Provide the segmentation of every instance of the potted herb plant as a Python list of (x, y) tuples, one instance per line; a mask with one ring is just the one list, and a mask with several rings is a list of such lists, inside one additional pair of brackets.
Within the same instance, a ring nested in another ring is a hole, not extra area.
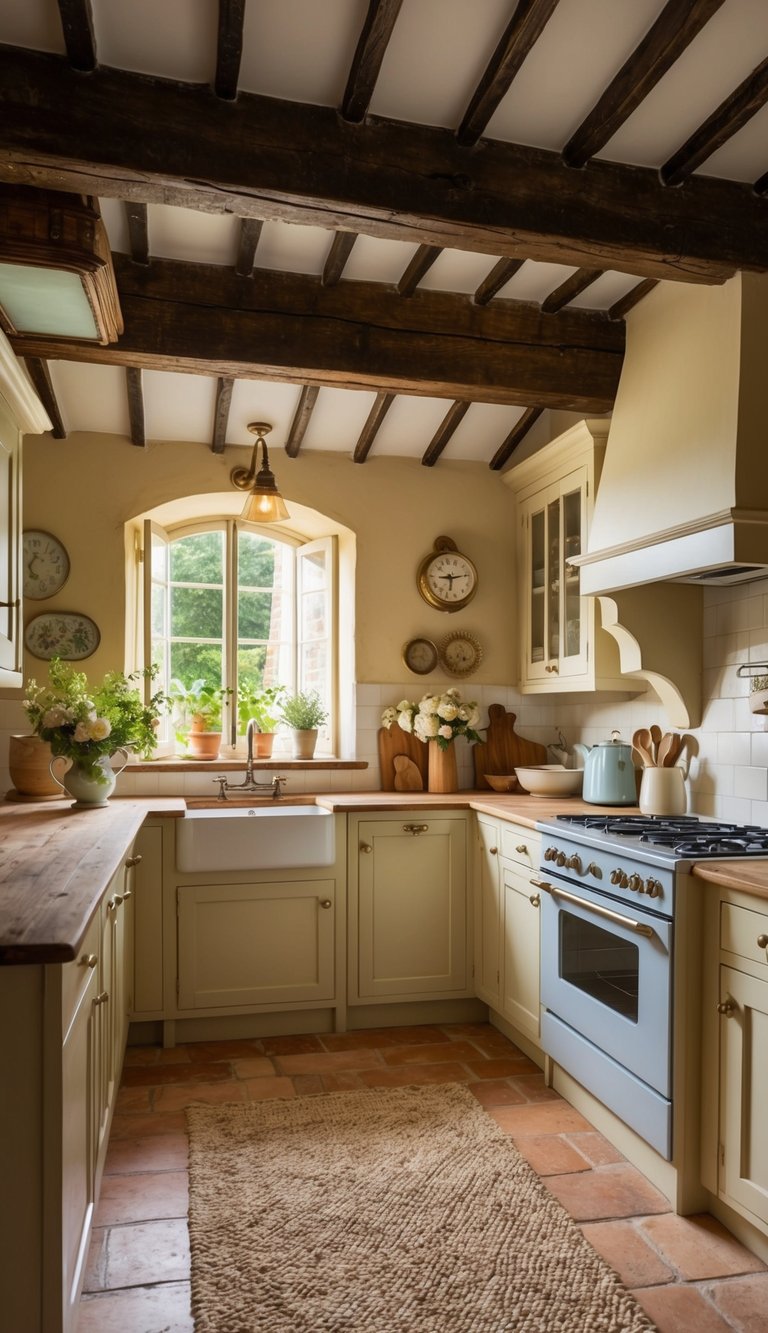
[(177, 737), (186, 747), (190, 758), (212, 760), (218, 758), (222, 737), (222, 710), (224, 701), (233, 691), (229, 688), (211, 684), (203, 678), (196, 679), (188, 687), (179, 678), (174, 678), (171, 683), (169, 694), (176, 711)]
[(238, 729), (240, 734), (245, 733), (249, 721), (253, 720), (258, 730), (254, 735), (253, 755), (258, 758), (271, 758), (275, 732), (281, 719), (280, 701), (286, 692), (286, 687), (282, 685), (264, 686), (257, 688), (243, 684), (238, 687)]
[(289, 696), (282, 704), (282, 720), (293, 732), (293, 757), (299, 759), (313, 759), (317, 738), (318, 728), (324, 724), (328, 717), (328, 713), (317, 691), (303, 691)]

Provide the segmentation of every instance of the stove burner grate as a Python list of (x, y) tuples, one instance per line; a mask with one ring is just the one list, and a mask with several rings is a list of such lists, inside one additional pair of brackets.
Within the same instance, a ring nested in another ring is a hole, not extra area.
[(696, 816), (594, 815), (557, 815), (557, 822), (618, 837), (634, 838), (650, 847), (666, 850), (678, 856), (714, 856), (733, 857), (743, 855), (768, 855), (768, 829), (758, 826), (703, 820)]

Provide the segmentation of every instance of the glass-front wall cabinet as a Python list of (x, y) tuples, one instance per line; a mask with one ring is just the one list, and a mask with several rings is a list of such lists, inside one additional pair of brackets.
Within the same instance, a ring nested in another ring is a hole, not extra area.
[(584, 522), (586, 473), (581, 469), (533, 496), (528, 503), (524, 516), (527, 555), (528, 605), (526, 640), (526, 676), (531, 679), (584, 674), (586, 667), (586, 649), (582, 610), (579, 570), (568, 564), (569, 558), (581, 554)]

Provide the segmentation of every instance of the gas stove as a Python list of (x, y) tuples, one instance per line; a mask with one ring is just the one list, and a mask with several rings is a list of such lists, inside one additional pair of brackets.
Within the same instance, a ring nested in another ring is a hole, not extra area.
[(547, 833), (569, 838), (585, 845), (610, 849), (656, 864), (663, 864), (680, 869), (696, 861), (709, 858), (768, 857), (768, 829), (759, 826), (741, 825), (694, 816), (652, 816), (596, 813), (575, 815), (560, 815), (537, 824), (538, 828)]

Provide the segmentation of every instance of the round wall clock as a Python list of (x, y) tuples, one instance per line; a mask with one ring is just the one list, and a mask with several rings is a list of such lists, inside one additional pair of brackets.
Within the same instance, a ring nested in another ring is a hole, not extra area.
[(53, 596), (65, 583), (69, 573), (70, 566), (68, 554), (62, 543), (50, 533), (40, 530), (28, 530), (23, 533), (23, 597), (35, 600), (43, 599)]
[(477, 571), (471, 560), (459, 551), (451, 538), (443, 536), (435, 539), (433, 551), (420, 563), (417, 573), (417, 585), (420, 594), (429, 605), (441, 611), (454, 612), (464, 608), (477, 591), (478, 579)]
[(427, 638), (417, 637), (407, 642), (402, 653), (404, 663), (412, 673), (422, 675), (427, 674), (434, 670), (438, 663), (438, 650), (435, 644)]
[(458, 631), (446, 637), (440, 646), (440, 659), (443, 666), (449, 673), (455, 676), (465, 676), (474, 672), (482, 661), (483, 650), (479, 642), (473, 635), (463, 631)]

